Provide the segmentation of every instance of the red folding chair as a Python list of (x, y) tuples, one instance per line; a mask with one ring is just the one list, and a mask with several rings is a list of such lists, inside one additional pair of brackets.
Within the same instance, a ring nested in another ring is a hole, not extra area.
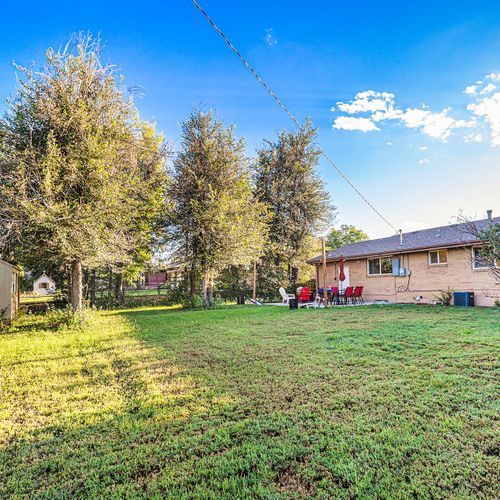
[(310, 289), (307, 287), (302, 287), (302, 288), (298, 297), (299, 303), (301, 303), (306, 302), (304, 303), (310, 302)]
[(353, 287), (350, 286), (345, 289), (344, 299), (346, 305), (348, 302), (350, 298), (352, 304), (353, 296)]
[(363, 304), (364, 302), (364, 300), (362, 296), (364, 286), (356, 286), (354, 290), (353, 296), (352, 299), (353, 303), (359, 304)]
[(330, 303), (334, 304), (339, 304), (339, 287), (332, 287), (331, 294), (331, 298)]

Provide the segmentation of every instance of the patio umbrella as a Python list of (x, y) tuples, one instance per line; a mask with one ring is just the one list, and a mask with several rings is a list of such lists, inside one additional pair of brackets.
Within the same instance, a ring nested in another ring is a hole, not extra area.
[(342, 284), (343, 282), (346, 278), (344, 271), (344, 259), (342, 255), (340, 256), (339, 269), (339, 274), (340, 290), (342, 290)]

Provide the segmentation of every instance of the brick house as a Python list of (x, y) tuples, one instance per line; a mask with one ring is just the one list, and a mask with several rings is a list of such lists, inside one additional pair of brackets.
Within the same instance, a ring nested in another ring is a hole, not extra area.
[[(367, 301), (384, 300), (393, 303), (434, 303), (441, 291), (470, 291), (475, 293), (475, 304), (481, 306), (492, 306), (500, 296), (500, 284), (496, 283), (494, 276), (481, 262), (481, 249), (478, 239), (466, 231), (466, 224), (456, 224), (406, 233), (389, 237), (350, 244), (327, 253), (326, 287), (338, 287), (338, 265), (341, 254), (344, 258), (346, 281), (342, 284), (344, 289), (348, 286), (364, 286), (363, 296)], [(322, 255), (307, 261), (316, 267), (316, 281), (318, 288), (324, 285), (322, 263)], [(475, 226), (480, 229), (491, 223), (500, 224), (500, 217), (492, 218), (490, 211), (487, 219), (475, 221)]]

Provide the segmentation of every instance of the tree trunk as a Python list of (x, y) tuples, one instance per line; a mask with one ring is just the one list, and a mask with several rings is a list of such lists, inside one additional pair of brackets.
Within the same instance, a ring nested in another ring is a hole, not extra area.
[(202, 266), (202, 293), (203, 307), (207, 308), (213, 306), (213, 300), (212, 287), (211, 276), (209, 270), (204, 266)]
[(189, 282), (190, 302), (193, 306), (194, 304), (194, 299), (196, 294), (197, 286), (197, 280), (196, 271), (193, 264), (189, 272)]
[(71, 265), (71, 306), (74, 313), (81, 313), (82, 309), (82, 293), (83, 289), (82, 276), (82, 265), (80, 261), (74, 261)]
[(96, 271), (92, 270), (90, 277), (89, 289), (90, 295), (90, 305), (91, 307), (95, 306), (96, 292)]
[(291, 282), (292, 290), (295, 290), (297, 286), (298, 276), (299, 272), (299, 268), (297, 267), (292, 266), (291, 269)]
[(72, 280), (71, 269), (71, 265), (66, 267), (66, 271), (67, 277), (68, 287), (67, 291), (68, 295), (68, 304), (71, 304), (72, 286)]
[(107, 289), (108, 295), (108, 304), (109, 308), (111, 306), (112, 298), (113, 278), (113, 273), (111, 268), (109, 269), (108, 280), (108, 291)]
[(123, 287), (123, 274), (121, 273), (116, 273), (115, 281), (114, 296), (116, 301), (120, 303), (124, 302), (123, 301), (124, 292)]

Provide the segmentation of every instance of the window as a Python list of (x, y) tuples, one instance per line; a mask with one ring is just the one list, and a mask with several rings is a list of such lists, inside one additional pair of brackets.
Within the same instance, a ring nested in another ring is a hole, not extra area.
[[(488, 252), (486, 248), (482, 247), (474, 247), (472, 257), (473, 257), (472, 262), (474, 269), (486, 269), (490, 267), (492, 263), (492, 259)], [(498, 267), (498, 263), (494, 260), (495, 267)]]
[(382, 257), (378, 258), (368, 259), (368, 275), (392, 274), (392, 257)]
[(447, 250), (436, 250), (434, 251), (429, 251), (429, 265), (433, 265), (446, 264), (447, 262)]
[(38, 284), (38, 288), (41, 289), (48, 289), (48, 283), (44, 282), (42, 282)]

